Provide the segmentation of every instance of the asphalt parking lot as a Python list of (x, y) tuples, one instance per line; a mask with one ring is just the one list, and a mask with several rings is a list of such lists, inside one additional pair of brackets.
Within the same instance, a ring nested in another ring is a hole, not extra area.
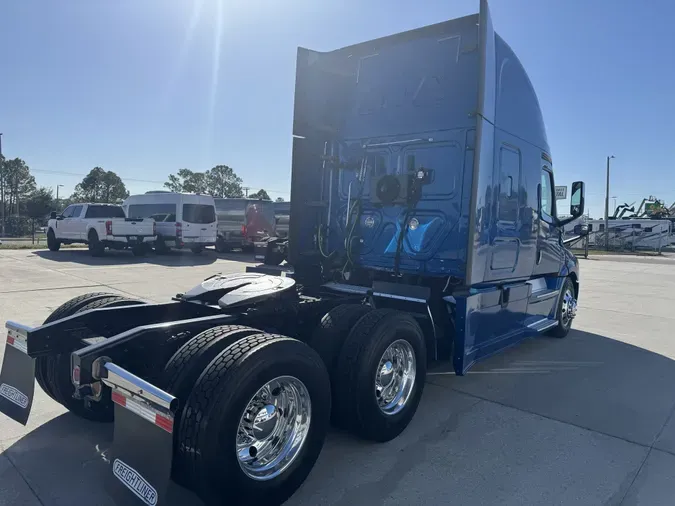
[[(582, 260), (579, 314), (567, 339), (535, 338), (479, 364), (464, 378), (438, 370), (429, 376), (422, 404), (411, 426), (398, 439), (383, 445), (368, 444), (341, 433), (331, 432), (320, 459), (308, 480), (288, 504), (300, 506), (413, 505), (651, 505), (672, 504), (675, 490), (672, 472), (675, 467), (675, 335), (675, 264), (666, 262)], [(238, 254), (217, 257), (212, 250), (199, 257), (188, 253), (140, 259), (122, 252), (92, 259), (85, 250), (64, 250), (58, 253), (2, 250), (0, 256), (0, 342), (4, 343), (4, 322), (7, 318), (36, 326), (64, 301), (90, 291), (111, 291), (162, 302), (215, 272), (241, 272), (246, 265)], [(0, 505), (31, 506), (112, 505), (102, 486), (106, 466), (100, 458), (111, 438), (111, 429), (74, 418), (37, 388), (31, 419), (25, 428), (0, 414)], [(200, 504), (192, 495), (176, 486), (171, 490), (177, 505)]]

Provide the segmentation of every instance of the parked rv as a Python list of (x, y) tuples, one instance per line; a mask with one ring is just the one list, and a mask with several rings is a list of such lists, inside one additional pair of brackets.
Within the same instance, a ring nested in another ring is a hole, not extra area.
[(588, 220), (584, 222), (589, 226), (588, 241), (590, 247), (605, 247), (608, 234), (610, 249), (619, 250), (647, 250), (658, 251), (670, 245), (672, 238), (672, 224), (670, 220), (640, 219), (608, 219), (609, 233), (605, 233), (605, 220)]
[[(587, 237), (582, 240), (587, 241), (590, 248), (603, 249), (608, 245), (611, 250), (632, 251), (646, 250), (651, 251), (659, 251), (672, 245), (674, 238), (673, 222), (671, 219), (637, 218), (608, 219), (609, 233), (606, 233), (605, 219), (590, 219), (582, 217), (564, 227), (564, 236), (566, 240), (572, 240), (575, 236), (580, 238), (578, 225), (584, 225)], [(574, 243), (577, 247), (586, 246), (583, 242), (578, 241)]]

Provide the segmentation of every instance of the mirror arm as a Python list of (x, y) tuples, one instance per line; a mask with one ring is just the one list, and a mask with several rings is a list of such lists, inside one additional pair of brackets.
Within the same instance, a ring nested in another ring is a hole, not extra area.
[(561, 220), (561, 219), (556, 218), (557, 224), (556, 222), (557, 226), (563, 226), (581, 217), (579, 216), (571, 216), (569, 217)]

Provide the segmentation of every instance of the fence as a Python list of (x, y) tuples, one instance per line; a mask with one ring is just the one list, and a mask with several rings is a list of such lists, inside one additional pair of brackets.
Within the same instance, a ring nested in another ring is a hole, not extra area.
[(2, 232), (2, 228), (0, 223), (0, 241), (5, 242), (30, 242), (33, 244), (40, 243), (40, 239), (45, 240), (44, 228), (43, 224), (44, 220), (33, 220), (32, 218), (23, 216), (9, 216), (5, 218), (4, 235)]

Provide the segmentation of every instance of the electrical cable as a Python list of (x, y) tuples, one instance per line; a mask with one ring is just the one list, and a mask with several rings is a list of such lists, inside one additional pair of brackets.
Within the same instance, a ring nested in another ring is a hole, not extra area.
[(357, 209), (356, 217), (352, 220), (351, 227), (345, 239), (345, 247), (347, 258), (342, 270), (343, 278), (344, 280), (344, 274), (348, 265), (355, 265), (351, 255), (353, 241), (357, 238), (353, 236), (356, 225), (360, 220), (362, 209), (362, 199), (365, 188), (365, 181), (368, 169), (367, 164), (367, 157), (362, 158), (361, 168), (357, 176), (357, 179), (360, 183), (359, 192), (350, 208), (347, 211), (347, 216), (346, 220), (349, 221), (351, 218), (355, 208)]
[(408, 232), (410, 218), (414, 216), (417, 204), (421, 197), (423, 178), (415, 177), (412, 179), (411, 198), (408, 199), (407, 206), (403, 221), (403, 225), (397, 241), (394, 263), (394, 272), (395, 276), (399, 276), (400, 272), (400, 267), (401, 253), (404, 239)]

